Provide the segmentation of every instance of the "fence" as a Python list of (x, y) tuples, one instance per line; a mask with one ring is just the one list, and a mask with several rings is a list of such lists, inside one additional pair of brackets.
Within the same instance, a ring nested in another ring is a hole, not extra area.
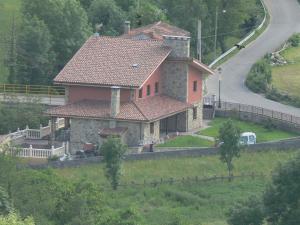
[[(51, 134), (51, 122), (50, 120), (48, 126), (43, 127), (41, 124), (39, 129), (29, 129), (28, 125), (24, 130), (22, 130), (18, 129), (17, 131), (9, 134), (8, 137), (13, 141), (23, 137), (27, 139), (41, 139), (46, 136)], [(56, 129), (59, 129), (64, 128), (65, 124), (65, 122), (64, 118), (58, 118), (56, 122)]]
[(10, 154), (14, 154), (19, 157), (30, 158), (48, 158), (54, 156), (61, 156), (67, 152), (68, 150), (68, 142), (67, 144), (63, 143), (62, 146), (55, 148), (53, 145), (51, 149), (37, 149), (32, 147), (32, 145), (31, 144), (29, 148), (19, 148), (13, 147), (8, 150), (12, 153)]
[(166, 178), (161, 178), (154, 180), (149, 181), (145, 180), (141, 183), (142, 182), (129, 181), (131, 182), (125, 182), (121, 183), (118, 187), (124, 188), (135, 187), (156, 187), (162, 185), (171, 185), (180, 184), (185, 185), (199, 183), (203, 182), (218, 181), (222, 181), (247, 178), (253, 178), (251, 179), (260, 178), (264, 178), (268, 175), (266, 175), (262, 173), (258, 174), (252, 173), (248, 173), (250, 174), (244, 174), (229, 176), (223, 176), (225, 175), (217, 176), (217, 175), (209, 177), (200, 177), (196, 176), (192, 177), (172, 178), (174, 177)]
[[(221, 104), (221, 108), (216, 108), (216, 111), (230, 111), (233, 113), (241, 113), (241, 112), (250, 114), (255, 115), (257, 115), (268, 118), (285, 122), (286, 123), (293, 124), (298, 126), (299, 125), (300, 127), (300, 117), (295, 116), (293, 115), (280, 112), (267, 109), (250, 105), (222, 101)], [(215, 102), (215, 105), (217, 105), (217, 102)]]
[(0, 93), (9, 94), (14, 93), (18, 93), (28, 95), (38, 95), (57, 96), (65, 95), (65, 88), (60, 86), (52, 86), (34, 85), (30, 85), (10, 84), (0, 84)]

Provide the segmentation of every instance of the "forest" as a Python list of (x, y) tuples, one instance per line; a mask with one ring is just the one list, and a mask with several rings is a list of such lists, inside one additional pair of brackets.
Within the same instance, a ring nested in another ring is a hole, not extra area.
[[(90, 35), (95, 31), (94, 26), (99, 23), (103, 24), (101, 35), (117, 36), (123, 33), (123, 22), (129, 19), (133, 28), (150, 24), (159, 21), (163, 21), (179, 27), (191, 32), (192, 56), (196, 56), (197, 28), (198, 20), (202, 20), (202, 62), (209, 63), (217, 56), (229, 49), (261, 22), (264, 15), (260, 0), (188, 0), (184, 1), (176, 0), (52, 0), (22, 0), (19, 12), (10, 16), (9, 28), (6, 34), (4, 65), (8, 68), (8, 82), (26, 84), (51, 84), (52, 80)], [(217, 41), (215, 46), (215, 36)]]

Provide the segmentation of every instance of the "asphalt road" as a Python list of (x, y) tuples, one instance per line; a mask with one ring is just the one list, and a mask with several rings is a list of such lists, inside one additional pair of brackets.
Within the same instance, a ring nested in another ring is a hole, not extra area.
[(216, 74), (207, 79), (207, 86), (208, 94), (216, 94), (218, 97), (218, 84), (219, 76), (221, 75), (221, 100), (246, 104), (262, 107), (273, 110), (300, 116), (300, 108), (297, 108), (281, 104), (267, 99), (262, 96), (252, 92), (245, 87), (244, 82), (247, 74), (254, 63), (266, 54), (274, 51), (295, 32), (300, 32), (300, 4), (295, 0), (264, 0), (271, 16), (270, 24), (264, 33), (258, 37), (255, 41), (250, 44), (229, 60), (220, 66), (222, 69), (222, 74)]

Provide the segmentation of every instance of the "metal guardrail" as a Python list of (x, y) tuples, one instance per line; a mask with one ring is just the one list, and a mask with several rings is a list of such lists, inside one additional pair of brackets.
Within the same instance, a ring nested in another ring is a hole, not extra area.
[[(253, 31), (249, 34), (242, 40), (238, 43), (238, 45), (242, 45), (247, 41), (253, 36), (254, 36), (256, 32), (260, 30), (264, 25), (266, 21), (267, 17), (267, 10), (265, 5), (263, 1), (264, 0), (261, 0), (261, 3), (263, 7), (264, 11), (264, 18), (261, 24)], [(212, 62), (210, 63), (209, 67), (211, 68), (213, 66), (222, 59), (224, 58), (236, 49), (238, 48), (235, 46), (233, 47), (221, 55), (216, 59)]]
[(61, 96), (65, 95), (65, 88), (61, 86), (52, 86), (34, 85), (30, 85), (12, 84), (0, 84), (0, 93), (6, 94), (17, 94), (34, 95), (38, 95), (57, 96)]

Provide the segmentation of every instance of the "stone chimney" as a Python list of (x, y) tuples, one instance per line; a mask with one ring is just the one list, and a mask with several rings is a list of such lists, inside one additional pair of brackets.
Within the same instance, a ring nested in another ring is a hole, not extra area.
[(116, 86), (112, 86), (111, 89), (111, 117), (114, 118), (115, 118), (120, 111), (120, 87)]
[(170, 47), (172, 48), (172, 52), (170, 54), (171, 57), (176, 58), (185, 58), (190, 57), (190, 37), (183, 36), (179, 36), (163, 35), (163, 45), (166, 46)]
[(130, 30), (130, 23), (131, 25), (130, 21), (125, 21), (124, 24), (124, 34), (129, 34)]

